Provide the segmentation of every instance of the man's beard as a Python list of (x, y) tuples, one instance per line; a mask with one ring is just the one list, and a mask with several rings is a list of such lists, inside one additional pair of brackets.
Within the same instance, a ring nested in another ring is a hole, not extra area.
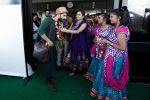
[(58, 19), (59, 22), (63, 22), (63, 19), (61, 18)]

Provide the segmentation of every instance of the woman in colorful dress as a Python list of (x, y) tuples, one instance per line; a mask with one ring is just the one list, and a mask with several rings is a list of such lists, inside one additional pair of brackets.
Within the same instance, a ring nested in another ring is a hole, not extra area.
[(61, 29), (61, 31), (69, 34), (70, 33), (72, 34), (72, 38), (70, 42), (69, 47), (68, 53), (65, 59), (64, 64), (65, 67), (69, 67), (71, 69), (71, 73), (69, 75), (71, 76), (75, 74), (75, 72), (80, 71), (82, 71), (86, 66), (87, 68), (88, 62), (87, 56), (88, 52), (87, 54), (88, 49), (87, 51), (88, 46), (87, 35), (86, 29), (87, 25), (85, 21), (83, 20), (85, 13), (84, 11), (79, 11), (81, 10), (77, 11), (76, 16), (76, 20), (73, 24), (71, 30), (64, 29), (66, 28)]
[(129, 65), (128, 60), (128, 49), (127, 51), (128, 42), (130, 35), (130, 33), (128, 27), (126, 26), (127, 24), (128, 23), (123, 20), (122, 20), (124, 16), (123, 15), (124, 12), (123, 11), (119, 9), (115, 9), (110, 12), (110, 20), (111, 22), (114, 26), (113, 32), (109, 35), (108, 39), (103, 38), (100, 42), (100, 43), (107, 44), (106, 50), (104, 56), (102, 63), (102, 71), (100, 70), (98, 71), (97, 76), (93, 84), (93, 87), (91, 91), (91, 96), (98, 96), (98, 100), (127, 100), (127, 95), (126, 86), (128, 82), (128, 74), (129, 68), (128, 70)]
[(86, 74), (85, 75), (86, 79), (91, 80), (89, 81), (93, 81), (95, 78), (96, 77), (99, 66), (99, 63), (100, 65), (103, 58), (103, 55), (105, 51), (105, 45), (99, 44), (98, 42), (100, 38), (100, 37), (105, 38), (107, 38), (111, 32), (112, 31), (112, 27), (111, 26), (106, 24), (107, 18), (107, 14), (103, 13), (99, 13), (98, 16), (98, 24), (94, 29), (94, 37), (95, 35), (94, 43), (90, 50), (91, 51), (91, 55), (92, 59), (91, 58), (91, 63)]

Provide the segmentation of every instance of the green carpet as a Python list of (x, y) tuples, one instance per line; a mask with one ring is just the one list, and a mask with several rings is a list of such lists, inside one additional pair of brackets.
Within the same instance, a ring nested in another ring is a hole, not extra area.
[[(45, 83), (44, 78), (44, 68), (42, 64), (40, 62), (36, 73), (34, 74), (27, 85), (28, 86), (23, 86), (23, 79), (18, 77), (0, 76), (0, 100), (96, 100), (92, 98), (91, 98), (89, 94), (91, 84), (88, 80), (84, 79), (83, 74), (79, 74), (75, 76), (70, 77), (69, 75), (68, 77), (68, 72), (64, 70), (58, 72), (54, 72), (54, 75), (57, 81), (56, 80), (57, 91), (55, 92), (49, 92)], [(149, 100), (150, 98), (150, 85), (134, 83), (129, 83), (128, 88), (127, 86), (128, 92), (128, 100)]]

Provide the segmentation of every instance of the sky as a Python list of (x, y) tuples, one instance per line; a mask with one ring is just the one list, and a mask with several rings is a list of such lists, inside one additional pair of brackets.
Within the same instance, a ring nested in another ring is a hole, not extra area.
[(128, 0), (128, 7), (129, 11), (132, 11), (143, 16), (144, 16), (145, 8), (149, 8), (150, 10), (150, 0)]
[(0, 5), (4, 5), (13, 4), (20, 4), (21, 0), (0, 0)]

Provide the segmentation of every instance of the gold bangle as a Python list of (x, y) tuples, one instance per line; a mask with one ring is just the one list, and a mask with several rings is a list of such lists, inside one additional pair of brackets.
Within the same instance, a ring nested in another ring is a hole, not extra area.
[(106, 43), (109, 44), (111, 43), (107, 40)]
[(112, 46), (113, 46), (113, 42), (112, 44), (111, 42), (107, 40), (106, 43)]
[(112, 46), (113, 46), (113, 43), (110, 42), (109, 44)]

